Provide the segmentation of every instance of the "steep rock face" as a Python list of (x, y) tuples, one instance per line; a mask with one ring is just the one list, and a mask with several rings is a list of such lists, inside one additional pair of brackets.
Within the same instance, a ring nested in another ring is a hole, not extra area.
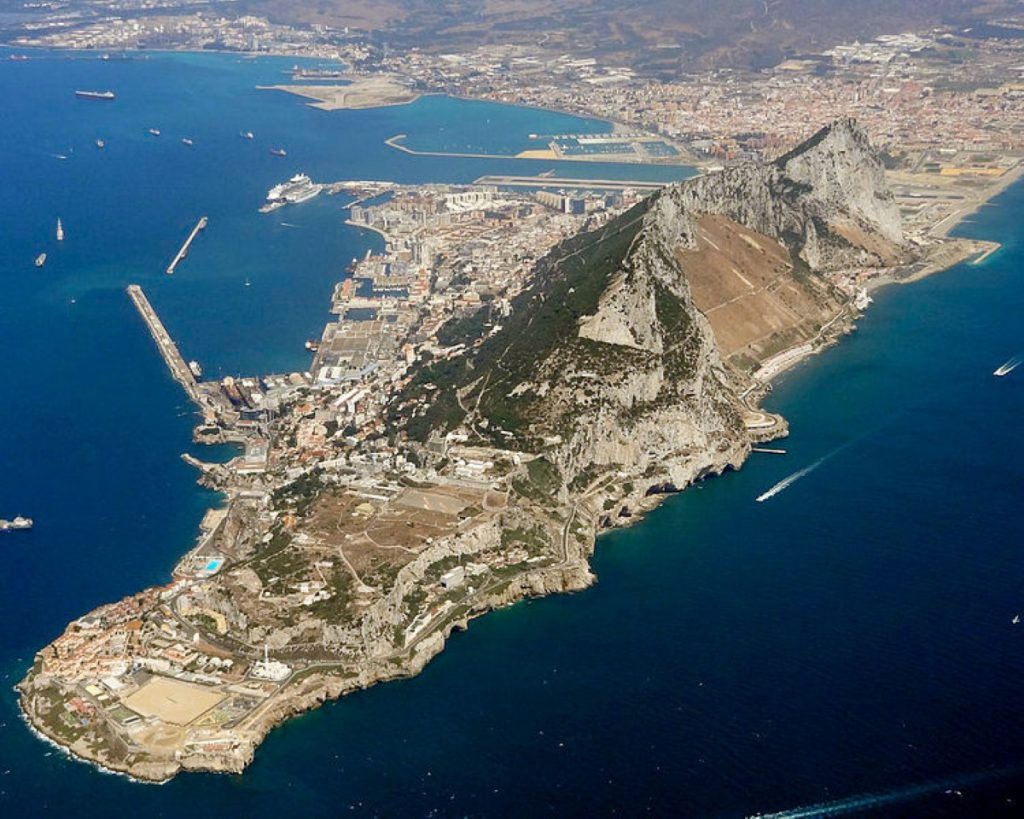
[(721, 214), (759, 233), (782, 240), (814, 270), (820, 272), (865, 265), (888, 265), (907, 254), (898, 208), (886, 185), (883, 168), (864, 130), (854, 120), (842, 120), (824, 128), (800, 146), (769, 165), (752, 163), (732, 167), (668, 188), (661, 204), (665, 225), (687, 248), (697, 246), (693, 217), (698, 214)]
[[(541, 453), (562, 479), (563, 500), (612, 472), (635, 486), (681, 488), (696, 477), (740, 463), (749, 450), (750, 439), (743, 422), (745, 409), (736, 396), (735, 376), (790, 346), (808, 342), (843, 309), (844, 298), (821, 273), (889, 263), (907, 254), (896, 204), (886, 188), (882, 168), (861, 127), (848, 120), (835, 123), (774, 163), (742, 165), (675, 184), (601, 229), (564, 242), (540, 263), (530, 286), (513, 300), (514, 313), (502, 329), (476, 344), (463, 361), (443, 369), (427, 366), (418, 379), (459, 394), (459, 403), (439, 397), (425, 418), (432, 430), (462, 426), (503, 444)], [(734, 371), (724, 366), (714, 324), (702, 311), (722, 306), (718, 324), (745, 321), (747, 328), (733, 336)], [(699, 271), (706, 305), (696, 305), (690, 281)], [(735, 275), (744, 289), (736, 296), (736, 281), (715, 290), (721, 278)], [(710, 237), (731, 242), (732, 252)]]

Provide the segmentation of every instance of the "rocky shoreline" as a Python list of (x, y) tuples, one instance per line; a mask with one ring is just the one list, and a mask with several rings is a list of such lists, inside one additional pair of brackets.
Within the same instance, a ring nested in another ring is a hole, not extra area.
[[(269, 731), (293, 716), (377, 683), (416, 675), (471, 619), (526, 598), (584, 590), (596, 581), (589, 565), (601, 531), (634, 524), (671, 494), (743, 464), (754, 446), (789, 434), (784, 418), (759, 410), (758, 403), (779, 373), (840, 340), (867, 304), (848, 282), (875, 270), (868, 284), (913, 280), (992, 249), (992, 243), (943, 239), (919, 253), (903, 235), (899, 214), (865, 134), (854, 123), (840, 122), (774, 164), (744, 167), (684, 183), (603, 228), (567, 241), (539, 264), (531, 282), (516, 298), (505, 327), (474, 343), (460, 361), (475, 360), (464, 374), (447, 372), (447, 388), (457, 399), (424, 442), (409, 438), (409, 457), (434, 466), (432, 479), (400, 482), (386, 499), (360, 488), (306, 487), (304, 472), (259, 493), (246, 483), (227, 486), (233, 501), (218, 532), (233, 563), (225, 574), (148, 590), (85, 616), (41, 654), (20, 687), (20, 706), (31, 727), (77, 757), (142, 781), (163, 782), (182, 771), (242, 772)], [(728, 240), (758, 309), (782, 316), (772, 294), (782, 290), (807, 313), (755, 340), (736, 339), (718, 309), (736, 303), (700, 276), (720, 264)], [(166, 678), (135, 635), (148, 627), (173, 656), (196, 654), (180, 635), (191, 634), (208, 666), (223, 669), (227, 656), (253, 665), (220, 684), (214, 705), (193, 659)], [(145, 671), (129, 687), (133, 711), (109, 674), (109, 654), (88, 655), (92, 665), (60, 665), (95, 634)], [(485, 489), (438, 474), (457, 456), (435, 445), (440, 433), (463, 446), (463, 462), (491, 458)], [(411, 417), (445, 405), (431, 395), (440, 372), (425, 365), (402, 392)], [(368, 531), (384, 509), (397, 514), (380, 525), (411, 558), (390, 565)], [(152, 691), (152, 682), (166, 680), (207, 704), (183, 715)], [(528, 327), (552, 302), (561, 312), (561, 335), (537, 340)], [(296, 562), (314, 568), (323, 582), (273, 588)], [(417, 526), (407, 510), (414, 506), (434, 535), (403, 546)], [(367, 544), (358, 571), (342, 546), (362, 539)], [(342, 602), (333, 619), (307, 615), (313, 606), (333, 606), (332, 597)], [(269, 646), (283, 658), (300, 657), (298, 667), (268, 658)], [(493, 360), (520, 362), (490, 377)], [(436, 522), (439, 509), (453, 509), (446, 530)], [(228, 473), (203, 476), (216, 487)], [(302, 605), (267, 603), (299, 596)], [(481, 439), (464, 446), (469, 430)]]

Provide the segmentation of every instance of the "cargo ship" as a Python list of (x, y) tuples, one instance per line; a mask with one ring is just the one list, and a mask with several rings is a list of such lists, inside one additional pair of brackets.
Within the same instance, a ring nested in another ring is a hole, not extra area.
[(61, 220), (62, 219), (58, 218), (56, 226), (56, 237), (57, 241), (63, 241), (64, 237), (64, 232)]
[(155, 136), (160, 136), (161, 133), (159, 129), (153, 128), (149, 128), (148, 131), (149, 134)]
[(186, 137), (181, 140), (183, 144), (190, 147), (194, 144), (192, 139)]
[(114, 100), (116, 97), (115, 93), (109, 90), (103, 91), (80, 90), (76, 90), (75, 95), (80, 98), (95, 100)]
[(287, 152), (282, 148), (273, 148), (269, 151), (271, 155), (279, 157), (287, 157)]
[(249, 131), (240, 132), (240, 136), (245, 139), (249, 140), (253, 140), (254, 136), (253, 132)]
[(16, 516), (13, 520), (0, 519), (0, 531), (4, 531), (27, 530), (32, 528), (34, 524), (33, 519), (20, 516)]

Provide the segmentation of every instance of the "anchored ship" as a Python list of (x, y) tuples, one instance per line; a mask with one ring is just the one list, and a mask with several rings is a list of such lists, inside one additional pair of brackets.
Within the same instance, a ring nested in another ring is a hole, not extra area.
[(148, 133), (154, 136), (160, 136), (161, 133), (159, 129), (153, 128), (149, 128)]
[(280, 157), (287, 157), (287, 152), (282, 148), (270, 148), (270, 154)]
[(98, 138), (95, 142), (97, 148), (101, 150), (105, 148), (105, 144), (104, 140)]
[(187, 138), (182, 138), (182, 143), (186, 145), (191, 147), (194, 144), (192, 139), (185, 137)]
[(254, 139), (254, 134), (250, 131), (244, 131), (240, 132), (240, 136), (245, 139), (250, 140)]
[(61, 220), (58, 216), (56, 228), (56, 237), (57, 241), (63, 241), (64, 237), (64, 232)]
[(115, 93), (109, 90), (103, 91), (81, 90), (76, 90), (75, 95), (81, 98), (95, 100), (114, 100), (116, 96)]
[(5, 531), (24, 530), (31, 529), (35, 522), (30, 518), (20, 516), (16, 516), (13, 520), (0, 519), (0, 531)]

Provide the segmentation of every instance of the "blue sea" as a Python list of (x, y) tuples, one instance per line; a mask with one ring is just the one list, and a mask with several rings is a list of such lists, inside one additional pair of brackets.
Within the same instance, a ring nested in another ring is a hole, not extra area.
[[(0, 351), (0, 516), (32, 515), (36, 529), (3, 538), (0, 549), (0, 815), (380, 816), (663, 815), (739, 817), (755, 814), (945, 816), (1018, 813), (1024, 790), (1024, 625), (1011, 622), (1024, 608), (1024, 368), (998, 380), (991, 371), (1024, 349), (1024, 186), (1016, 185), (958, 230), (1004, 244), (980, 266), (966, 264), (911, 286), (884, 289), (855, 334), (782, 378), (768, 403), (792, 424), (785, 455), (754, 455), (745, 467), (672, 498), (639, 525), (600, 537), (594, 564), (600, 583), (586, 592), (523, 603), (477, 620), (417, 677), (352, 695), (275, 729), (243, 776), (183, 775), (163, 786), (140, 785), (71, 760), (31, 735), (18, 716), (12, 685), (71, 618), (167, 577), (176, 559), (191, 545), (202, 511), (217, 500), (178, 457), (189, 445), (194, 416), (123, 292), (129, 282), (141, 283), (185, 354), (214, 374), (253, 374), (306, 368), (303, 341), (322, 329), (331, 290), (351, 258), (379, 245), (378, 238), (343, 225), (343, 200), (325, 197), (265, 216), (255, 211), (269, 186), (301, 170), (318, 179), (466, 182), (484, 174), (547, 172), (552, 162), (408, 156), (382, 144), (399, 132), (414, 149), (509, 153), (531, 147), (528, 134), (606, 131), (608, 124), (542, 111), (428, 96), (409, 106), (354, 112), (321, 112), (287, 95), (255, 88), (283, 80), (293, 60), (157, 53), (125, 60), (42, 52), (11, 63), (0, 50)], [(556, 167), (564, 175), (679, 178), (686, 170), (582, 164)], [(173, 278), (162, 271), (201, 214), (211, 222)], [(114, 103), (78, 101), (75, 88), (115, 89)], [(763, 504), (754, 499), (785, 477), (803, 475)], [(61, 246), (53, 238), (58, 215), (68, 236)]]

